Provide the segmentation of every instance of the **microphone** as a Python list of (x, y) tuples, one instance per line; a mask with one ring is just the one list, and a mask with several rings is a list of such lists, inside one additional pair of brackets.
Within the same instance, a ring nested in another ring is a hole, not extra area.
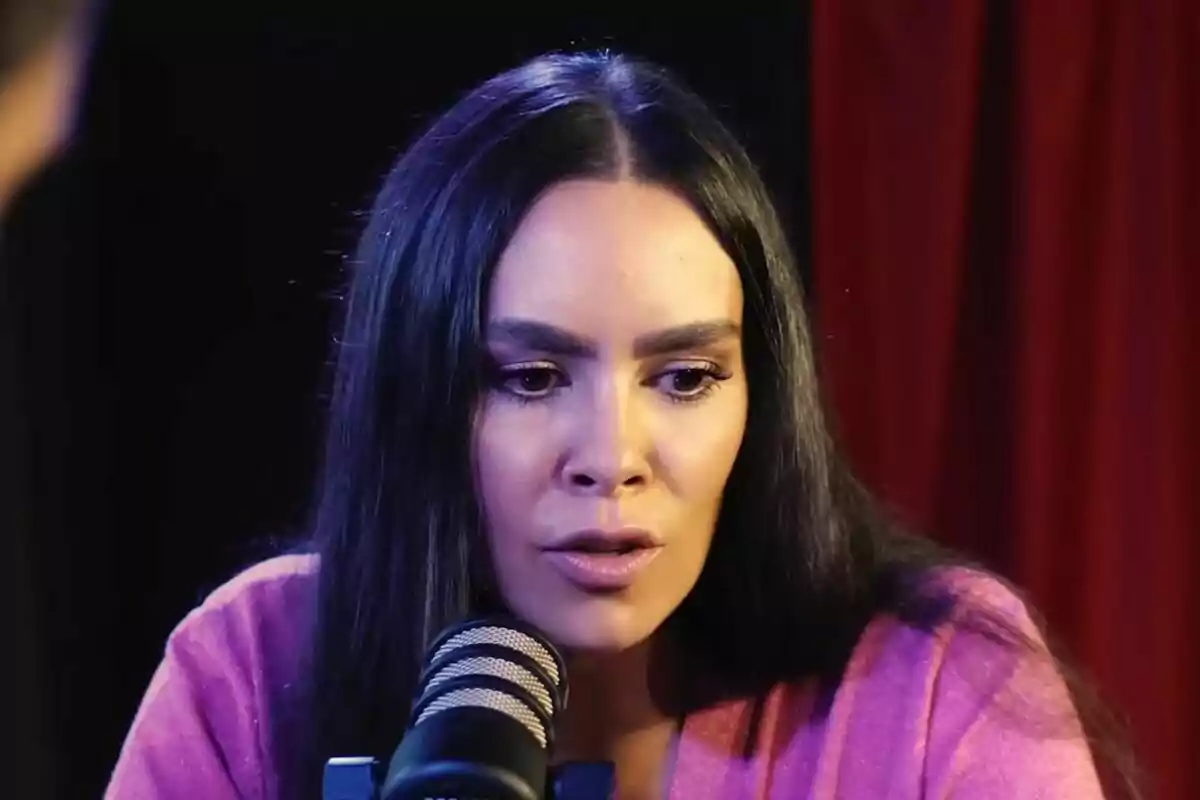
[(555, 790), (548, 785), (550, 753), (554, 742), (554, 723), (567, 702), (567, 679), (562, 655), (536, 630), (513, 619), (487, 618), (468, 621), (444, 631), (432, 644), (419, 682), (407, 732), (392, 756), (380, 794), (381, 800), (425, 800), (429, 798), (469, 798), (473, 800), (543, 800)]

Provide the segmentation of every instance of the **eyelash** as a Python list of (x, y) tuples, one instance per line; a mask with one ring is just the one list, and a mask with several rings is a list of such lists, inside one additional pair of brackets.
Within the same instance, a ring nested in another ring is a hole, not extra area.
[[(570, 386), (569, 381), (538, 393), (523, 393), (509, 386), (512, 382), (530, 374), (551, 373), (559, 380), (565, 380), (565, 373), (553, 363), (539, 362), (495, 369), (494, 387), (522, 405), (548, 400), (562, 389)], [(703, 382), (693, 394), (681, 395), (668, 392), (666, 397), (673, 403), (685, 404), (696, 403), (708, 397), (719, 387), (720, 383), (730, 378), (731, 374), (712, 363), (703, 363), (692, 366), (664, 370), (654, 375), (654, 383), (670, 376), (697, 374)]]

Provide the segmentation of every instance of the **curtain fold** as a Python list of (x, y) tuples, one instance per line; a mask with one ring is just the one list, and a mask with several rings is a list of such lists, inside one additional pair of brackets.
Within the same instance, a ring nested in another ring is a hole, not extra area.
[(812, 3), (813, 271), (822, 368), (838, 432), (860, 473), (900, 514), (940, 540), (974, 554), (1024, 585), (1070, 652), (1130, 725), (1154, 798), (1200, 797), (1200, 705), (1195, 687), (1200, 592), (1191, 584), (1200, 562), (1195, 541), (1200, 533), (1200, 207), (1200, 7), (1190, 0), (1062, 2), (1002, 0), (926, 4), (816, 0)]

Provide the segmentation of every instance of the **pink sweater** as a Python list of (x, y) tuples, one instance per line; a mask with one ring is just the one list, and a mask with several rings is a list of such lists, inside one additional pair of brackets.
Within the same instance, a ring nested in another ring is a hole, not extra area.
[[(1046, 662), (1033, 658), (1016, 659), (1011, 652), (950, 622), (932, 633), (920, 632), (887, 617), (873, 621), (857, 644), (844, 678), (826, 710), (814, 709), (815, 691), (804, 685), (779, 685), (768, 698), (753, 756), (741, 756), (751, 704), (732, 702), (691, 716), (684, 723), (668, 800), (736, 800), (930, 798), (1066, 798), (1084, 800), (1102, 797), (1096, 771), (1060, 678)], [(283, 800), (271, 757), (276, 750), (267, 721), (283, 707), (296, 682), (301, 631), (295, 620), (313, 591), (315, 560), (291, 555), (260, 563), (217, 590), (175, 628), (128, 735), (105, 797), (126, 800), (177, 798)], [(1019, 600), (994, 580), (958, 569), (950, 574), (967, 598), (965, 606), (998, 609), (1025, 627), (1030, 623)]]

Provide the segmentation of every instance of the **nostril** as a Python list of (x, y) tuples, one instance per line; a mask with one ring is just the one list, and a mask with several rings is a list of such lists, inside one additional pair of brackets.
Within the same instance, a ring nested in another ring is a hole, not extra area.
[(648, 481), (646, 474), (637, 473), (626, 476), (614, 476), (612, 480), (602, 480), (595, 477), (590, 472), (582, 471), (570, 471), (566, 479), (569, 485), (575, 489), (591, 492), (599, 491), (601, 486), (606, 491), (626, 489), (640, 489), (647, 485)]

